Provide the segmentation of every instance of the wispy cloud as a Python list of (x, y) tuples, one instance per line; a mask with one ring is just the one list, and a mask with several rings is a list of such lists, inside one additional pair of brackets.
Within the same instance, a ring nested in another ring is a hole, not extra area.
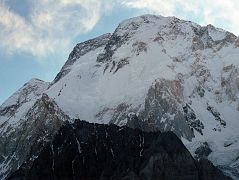
[(111, 8), (110, 4), (104, 5), (103, 1), (91, 0), (46, 0), (32, 1), (29, 18), (21, 16), (12, 10), (10, 10), (4, 0), (0, 0), (0, 47), (5, 49), (9, 53), (23, 52), (30, 53), (37, 57), (43, 57), (60, 50), (66, 48), (75, 37), (87, 32), (91, 30), (96, 24), (104, 12)]
[(233, 32), (239, 35), (239, 23), (238, 19), (239, 15), (239, 1), (237, 0), (178, 0), (123, 0), (122, 2), (126, 7), (141, 10), (146, 13), (155, 13), (160, 14), (166, 16), (176, 16), (183, 19), (192, 20), (203, 25), (210, 24), (220, 27)]
[(9, 8), (5, 0), (0, 0), (0, 48), (3, 48), (7, 53), (12, 54), (25, 52), (37, 57), (36, 59), (42, 59), (42, 57), (46, 57), (50, 54), (54, 54), (70, 47), (73, 40), (80, 35), (88, 32), (92, 30), (103, 15), (112, 11), (119, 5), (125, 8), (134, 10), (141, 13), (149, 13), (160, 14), (166, 16), (176, 16), (187, 20), (191, 20), (201, 24), (205, 25), (210, 23), (234, 32), (235, 34), (239, 34), (239, 22), (237, 17), (239, 17), (239, 0), (152, 0), (43, 0), (27, 1), (24, 3), (31, 3), (29, 13), (26, 17), (21, 15)]

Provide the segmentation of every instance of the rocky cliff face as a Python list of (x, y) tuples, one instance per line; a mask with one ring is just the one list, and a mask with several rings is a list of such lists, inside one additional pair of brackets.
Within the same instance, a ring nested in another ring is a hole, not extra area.
[(132, 129), (124, 126), (120, 127), (113, 125), (106, 125), (92, 124), (82, 121), (76, 120), (73, 125), (67, 122), (65, 124), (54, 138), (53, 142), (48, 144), (36, 159), (30, 169), (22, 168), (22, 167), (9, 178), (10, 179), (87, 179), (148, 179), (152, 180), (157, 179), (176, 179), (183, 180), (190, 179), (211, 180), (213, 179), (218, 180), (231, 179), (225, 176), (210, 163), (206, 159), (199, 162), (195, 161), (189, 152), (178, 138), (171, 132), (162, 133), (158, 132), (153, 133), (140, 131), (139, 129)]
[[(31, 167), (33, 161), (39, 154), (43, 148), (48, 142), (52, 140), (54, 136), (61, 126), (65, 120), (69, 120), (69, 117), (62, 112), (52, 99), (50, 99), (47, 95), (43, 93), (40, 99), (36, 100), (34, 104), (21, 119), (17, 122), (18, 124), (17, 126), (5, 125), (6, 130), (1, 132), (0, 141), (0, 164), (0, 179), (3, 179), (8, 176), (9, 173), (14, 171), (21, 166)], [(26, 163), (23, 165), (24, 161)]]
[[(198, 149), (207, 143), (211, 153), (202, 155), (222, 168), (224, 172), (235, 178), (239, 179), (239, 140), (238, 122), (239, 98), (238, 73), (239, 39), (233, 34), (210, 25), (204, 27), (188, 21), (184, 21), (173, 17), (167, 17), (148, 15), (144, 15), (123, 21), (112, 34), (107, 34), (76, 45), (65, 64), (51, 84), (36, 80), (30, 82), (11, 97), (0, 108), (0, 132), (5, 132), (8, 127), (17, 128), (29, 110), (44, 93), (55, 103), (62, 113), (72, 119), (85, 119), (90, 122), (108, 124), (115, 124), (120, 126), (127, 125), (133, 128), (139, 128), (146, 131), (172, 131), (179, 137), (194, 156), (198, 157)], [(13, 141), (16, 136), (12, 136), (6, 141)], [(0, 155), (3, 163), (5, 155)]]

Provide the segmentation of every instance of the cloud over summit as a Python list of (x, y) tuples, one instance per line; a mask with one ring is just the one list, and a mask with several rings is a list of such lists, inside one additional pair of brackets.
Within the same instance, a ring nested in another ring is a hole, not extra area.
[(26, 3), (31, 3), (30, 7), (31, 7), (29, 14), (25, 17), (18, 14), (11, 9), (5, 1), (0, 0), (0, 47), (6, 49), (9, 54), (20, 52), (30, 53), (35, 56), (42, 57), (50, 53), (55, 53), (56, 49), (64, 48), (66, 46), (77, 36), (91, 30), (99, 20), (106, 7), (102, 7), (102, 2), (93, 0), (40, 0), (29, 2), (23, 2)]

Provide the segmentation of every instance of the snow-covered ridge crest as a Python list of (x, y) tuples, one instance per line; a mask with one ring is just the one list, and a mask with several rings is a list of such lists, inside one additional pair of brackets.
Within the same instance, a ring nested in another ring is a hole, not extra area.
[(32, 79), (28, 82), (10, 97), (0, 106), (0, 125), (6, 121), (10, 124), (13, 124), (17, 122), (27, 111), (34, 104), (37, 99), (41, 97), (42, 93), (48, 88), (49, 84), (49, 83), (43, 81), (35, 78), (33, 79)]
[(59, 73), (58, 73), (53, 82), (54, 83), (56, 82), (61, 78), (67, 74), (70, 70), (70, 66), (74, 64), (74, 62), (82, 56), (86, 55), (85, 54), (98, 48), (105, 45), (108, 41), (111, 36), (111, 34), (109, 33), (102, 35), (96, 38), (91, 39), (81, 43), (79, 43), (75, 46), (73, 50), (70, 54), (67, 61), (66, 62)]
[(18, 103), (23, 103), (25, 101), (30, 100), (30, 97), (27, 99), (26, 95), (28, 96), (32, 96), (34, 95), (38, 96), (47, 85), (48, 84), (39, 79), (35, 78), (32, 79), (23, 85), (23, 87), (22, 87), (10, 97), (1, 105), (1, 108), (12, 105)]

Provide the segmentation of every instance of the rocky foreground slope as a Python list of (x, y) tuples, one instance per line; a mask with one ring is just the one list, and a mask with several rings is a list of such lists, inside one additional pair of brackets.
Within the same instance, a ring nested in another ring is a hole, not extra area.
[[(112, 34), (106, 34), (76, 45), (65, 64), (52, 82), (48, 83), (38, 80), (33, 80), (29, 82), (6, 101), (0, 108), (0, 137), (4, 139), (0, 141), (0, 177), (6, 177), (12, 171), (16, 170), (28, 156), (34, 158), (32, 151), (27, 151), (23, 156), (19, 153), (14, 153), (19, 146), (17, 133), (26, 135), (22, 137), (26, 143), (41, 126), (29, 125), (31, 131), (25, 131), (20, 124), (41, 120), (45, 127), (49, 128), (47, 141), (51, 141), (54, 133), (58, 130), (63, 121), (70, 119), (85, 119), (90, 122), (107, 124), (126, 125), (139, 128), (146, 131), (172, 131), (180, 138), (195, 158), (207, 158), (229, 175), (235, 179), (239, 179), (239, 125), (238, 121), (239, 111), (239, 38), (231, 33), (210, 25), (204, 27), (188, 21), (184, 21), (173, 17), (166, 17), (150, 15), (144, 15), (123, 21)], [(59, 124), (52, 123), (43, 116), (48, 110), (44, 103), (38, 102), (47, 98), (53, 105), (54, 109), (50, 113), (50, 118), (61, 119)], [(43, 115), (36, 115), (32, 108), (40, 108)], [(23, 149), (28, 148), (32, 144), (23, 143)], [(42, 134), (37, 134), (35, 143)]]
[(160, 133), (160, 132), (149, 133), (143, 132), (137, 129), (133, 129), (123, 126), (91, 124), (83, 121), (76, 120), (73, 124), (66, 122), (55, 137), (52, 143), (49, 143), (40, 154), (38, 158), (34, 161), (33, 165), (30, 169), (22, 167), (8, 179), (32, 179), (36, 180), (45, 179), (73, 179), (96, 180), (100, 179), (129, 180), (135, 179), (162, 180), (193, 180), (230, 180), (225, 176), (207, 160), (195, 161), (189, 152), (175, 134), (171, 132)]

